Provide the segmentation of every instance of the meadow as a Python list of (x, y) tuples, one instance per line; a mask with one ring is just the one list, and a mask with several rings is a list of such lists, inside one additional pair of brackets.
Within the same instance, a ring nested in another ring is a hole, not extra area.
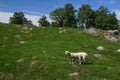
[[(23, 30), (23, 26), (19, 25), (6, 24), (0, 23), (0, 80), (120, 80), (120, 53), (115, 51), (119, 49), (120, 49), (120, 43), (112, 42), (106, 40), (86, 33), (81, 29), (79, 28), (64, 28), (65, 32), (60, 33), (60, 28), (54, 27), (30, 27), (28, 28), (32, 30)], [(88, 64), (84, 65), (74, 64), (69, 64), (69, 60), (67, 56), (63, 53), (67, 50), (74, 52), (83, 51), (88, 53), (89, 57), (88, 60)], [(100, 51), (95, 48), (99, 46), (103, 46), (105, 49)], [(75, 72), (77, 72), (80, 74), (77, 76), (70, 76), (68, 75)], [(95, 57), (94, 54), (98, 54), (101, 56), (99, 57)]]

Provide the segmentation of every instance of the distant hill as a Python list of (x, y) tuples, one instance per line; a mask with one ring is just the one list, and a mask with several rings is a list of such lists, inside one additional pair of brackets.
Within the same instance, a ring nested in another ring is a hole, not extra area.
[[(78, 28), (60, 28), (32, 27), (27, 27), (27, 28), (20, 25), (16, 25), (6, 24), (0, 23), (0, 80), (120, 80), (120, 52), (117, 52), (118, 49), (120, 49), (120, 43), (119, 43), (108, 41), (100, 37), (91, 35)], [(67, 56), (63, 53), (67, 50), (74, 52), (83, 51), (88, 53), (89, 55), (88, 64), (84, 65), (74, 64), (69, 64), (69, 60)], [(69, 74), (75, 73), (76, 71), (80, 75), (76, 76), (70, 76)], [(101, 46), (105, 49), (103, 50), (98, 50), (97, 47)]]

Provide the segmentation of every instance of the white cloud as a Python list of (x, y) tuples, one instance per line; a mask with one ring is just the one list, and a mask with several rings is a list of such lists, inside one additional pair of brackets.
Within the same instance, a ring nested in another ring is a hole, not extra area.
[(9, 18), (13, 16), (13, 13), (9, 12), (0, 12), (0, 22), (9, 23)]
[(118, 20), (120, 20), (120, 10), (116, 10), (113, 12), (115, 12)]
[[(0, 11), (0, 22), (7, 23), (9, 23), (9, 18), (13, 16), (13, 13), (11, 12), (4, 12)], [(33, 24), (38, 26), (38, 23), (39, 17), (40, 19), (42, 15), (38, 16), (34, 15), (31, 15), (25, 14), (25, 17), (29, 20), (31, 20)], [(49, 15), (44, 15), (46, 16), (48, 21), (51, 22), (50, 17), (49, 19)]]
[(41, 16), (28, 15), (25, 15), (25, 17), (29, 20), (31, 20), (33, 24), (38, 26), (38, 21), (40, 17), (41, 19)]
[(22, 10), (22, 12), (29, 14), (42, 16), (43, 15), (45, 15), (43, 13), (32, 11), (26, 10)]

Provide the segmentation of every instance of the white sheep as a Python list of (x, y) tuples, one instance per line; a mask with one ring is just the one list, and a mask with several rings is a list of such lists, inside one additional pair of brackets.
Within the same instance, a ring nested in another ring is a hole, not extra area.
[(80, 52), (74, 53), (67, 51), (65, 51), (65, 55), (67, 55), (68, 56), (70, 60), (70, 64), (72, 64), (76, 62), (77, 60), (79, 64), (81, 64), (83, 60), (84, 65), (87, 61), (88, 55), (88, 54), (84, 52)]

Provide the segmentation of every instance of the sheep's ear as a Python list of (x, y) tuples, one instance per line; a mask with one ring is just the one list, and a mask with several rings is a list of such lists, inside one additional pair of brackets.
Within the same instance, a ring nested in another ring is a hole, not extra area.
[(69, 53), (66, 54), (69, 56), (71, 56), (71, 54)]

